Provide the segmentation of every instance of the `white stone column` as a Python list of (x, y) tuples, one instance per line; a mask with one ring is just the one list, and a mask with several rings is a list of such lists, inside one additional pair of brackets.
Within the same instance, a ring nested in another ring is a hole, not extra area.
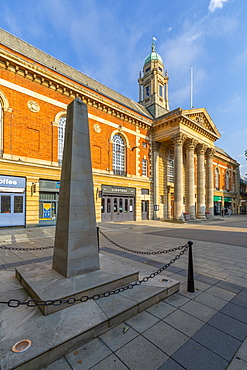
[(189, 212), (190, 215), (190, 219), (194, 220), (196, 218), (195, 211), (195, 177), (194, 173), (195, 169), (194, 162), (194, 152), (197, 141), (193, 139), (190, 139), (186, 141), (186, 212)]
[(197, 218), (201, 219), (205, 219), (205, 174), (204, 161), (204, 157), (206, 149), (205, 145), (201, 144), (198, 144), (196, 149), (197, 155)]
[(208, 148), (206, 152), (206, 211), (211, 213), (210, 214), (210, 218), (214, 217), (214, 202), (213, 198), (214, 194), (214, 182), (213, 163), (213, 157), (215, 152), (215, 148)]
[(183, 220), (183, 165), (183, 144), (186, 137), (183, 133), (179, 133), (175, 135), (172, 138), (174, 145), (174, 168), (175, 172), (174, 181), (174, 218), (177, 220)]
[(159, 155), (160, 143), (158, 142), (153, 142), (153, 186), (154, 195), (153, 193), (154, 214), (154, 219), (158, 219), (159, 217), (159, 211), (155, 210), (155, 205), (159, 205), (160, 202), (159, 197)]

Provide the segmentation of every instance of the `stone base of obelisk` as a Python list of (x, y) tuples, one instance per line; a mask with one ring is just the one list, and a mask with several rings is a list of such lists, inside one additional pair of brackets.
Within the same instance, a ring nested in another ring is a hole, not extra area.
[[(38, 370), (43, 368), (64, 355), (74, 350), (102, 334), (111, 328), (125, 322), (130, 318), (171, 295), (179, 290), (179, 282), (161, 274), (141, 285), (114, 295), (73, 305), (68, 305), (67, 309), (58, 311), (45, 317), (37, 307), (20, 306), (16, 308), (12, 308), (1, 304), (0, 315), (0, 369), (9, 370)], [(13, 271), (9, 270), (0, 271), (1, 290), (0, 295), (0, 301), (15, 299), (22, 301), (30, 300), (30, 296), (15, 277)], [(119, 261), (111, 256), (100, 255), (101, 267), (107, 266), (110, 274), (115, 265), (119, 270), (120, 275), (125, 271), (128, 275), (133, 269), (140, 269), (140, 279), (150, 274), (150, 267), (146, 271), (146, 266), (138, 262), (132, 262), (132, 267), (129, 266), (129, 261), (123, 264), (123, 259)], [(17, 342), (24, 339), (30, 339), (32, 344), (29, 349), (21, 353), (16, 353), (11, 351), (12, 346)], [(46, 289), (49, 293), (49, 285)]]
[(101, 259), (101, 269), (99, 270), (76, 276), (68, 278), (66, 278), (51, 268), (51, 263), (38, 263), (26, 266), (16, 268), (16, 276), (31, 298), (44, 301), (56, 300), (57, 305), (38, 306), (41, 311), (44, 315), (48, 315), (60, 310), (67, 308), (73, 303), (73, 299), (70, 299), (71, 304), (66, 303), (59, 305), (59, 301), (72, 297), (77, 299), (83, 296), (91, 296), (97, 294), (101, 294), (138, 280), (139, 272), (132, 269), (127, 269), (118, 263), (114, 263), (110, 268), (106, 258)]

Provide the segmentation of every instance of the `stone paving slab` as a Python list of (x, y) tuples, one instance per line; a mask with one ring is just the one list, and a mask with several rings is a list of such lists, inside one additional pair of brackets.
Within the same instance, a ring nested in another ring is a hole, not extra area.
[(138, 336), (138, 337), (129, 342), (123, 347), (116, 351), (116, 354), (125, 365), (130, 369), (141, 370), (146, 369), (153, 370), (157, 370), (168, 358), (168, 356), (153, 344), (142, 336)]
[(194, 340), (221, 357), (229, 362), (231, 360), (235, 353), (239, 348), (242, 343), (238, 340), (209, 325), (205, 324), (196, 334), (193, 335), (192, 339)]
[(246, 324), (224, 314), (220, 312), (219, 312), (208, 321), (208, 324), (235, 338), (242, 341), (244, 340), (247, 334), (247, 324)]
[(164, 322), (160, 320), (160, 322), (144, 332), (143, 335), (146, 338), (152, 343), (156, 345), (160, 349), (169, 356), (173, 355), (173, 353), (185, 343), (189, 338), (188, 336)]
[(225, 370), (229, 362), (215, 354), (194, 340), (190, 339), (171, 357), (186, 369), (193, 370), (207, 370), (211, 369), (216, 370)]

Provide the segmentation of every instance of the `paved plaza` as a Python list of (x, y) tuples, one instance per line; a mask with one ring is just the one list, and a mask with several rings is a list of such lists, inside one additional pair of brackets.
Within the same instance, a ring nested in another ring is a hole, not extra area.
[[(172, 223), (157, 221), (148, 221), (117, 223), (99, 223), (100, 230), (114, 242), (126, 248), (144, 252), (160, 251), (184, 245), (189, 240), (193, 241), (194, 270), (195, 278), (195, 293), (187, 293), (187, 274), (188, 254), (183, 255), (157, 277), (166, 285), (166, 277), (181, 281), (180, 291), (172, 296), (158, 303), (119, 325), (110, 329), (98, 337), (46, 367), (50, 370), (87, 369), (106, 369), (179, 370), (183, 369), (194, 370), (247, 370), (247, 362), (247, 215), (210, 221), (190, 223)], [(0, 229), (0, 246), (22, 248), (23, 250), (0, 249), (0, 270), (13, 270), (19, 266), (37, 262), (43, 262), (52, 260), (53, 249), (29, 250), (27, 248), (52, 247), (54, 240), (54, 227), (28, 229), (12, 228)], [(120, 248), (100, 235), (100, 253), (109, 256), (121, 264), (142, 270), (145, 264), (145, 271), (154, 272), (177, 255), (178, 251), (167, 254), (135, 254)], [(138, 286), (134, 288), (138, 296)]]

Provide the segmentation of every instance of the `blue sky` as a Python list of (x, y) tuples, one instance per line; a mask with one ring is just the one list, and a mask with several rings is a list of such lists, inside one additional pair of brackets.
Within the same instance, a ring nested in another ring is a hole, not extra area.
[(193, 64), (194, 76), (194, 95), (193, 104), (195, 108), (205, 107), (223, 136), (215, 143), (241, 163), (240, 170), (242, 174), (247, 174), (247, 162), (243, 154), (247, 147), (247, 117), (246, 113), (247, 91), (247, 0), (92, 0), (0, 0), (1, 12), (0, 27), (79, 70), (133, 100), (138, 101), (138, 76), (143, 67), (144, 58), (149, 54), (153, 35), (157, 40), (157, 51), (162, 57), (169, 76), (169, 100), (171, 109), (179, 108), (190, 109), (190, 68)]

